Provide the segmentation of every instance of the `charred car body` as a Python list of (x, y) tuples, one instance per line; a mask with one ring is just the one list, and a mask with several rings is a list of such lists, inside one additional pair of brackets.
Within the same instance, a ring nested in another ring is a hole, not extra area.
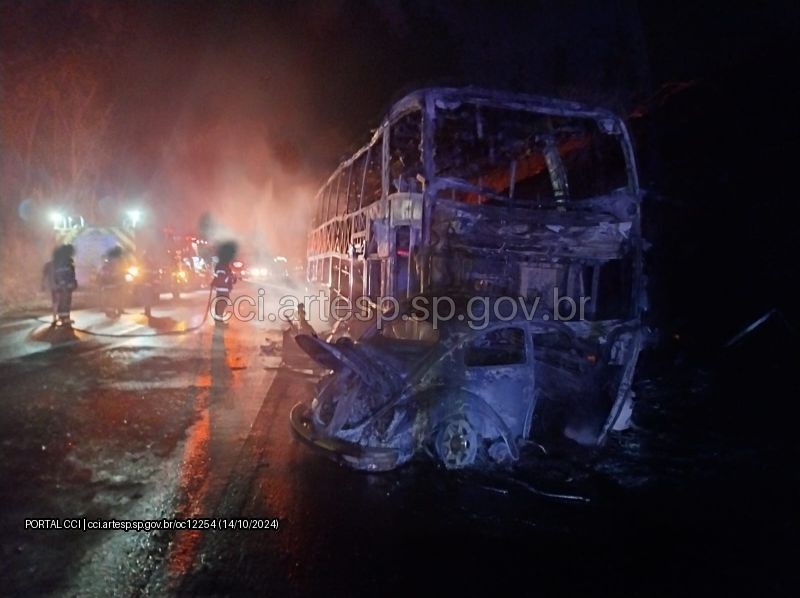
[[(611, 427), (623, 425), (630, 408), (632, 380), (643, 340), (641, 318), (645, 303), (640, 216), (641, 197), (632, 145), (623, 121), (609, 111), (560, 100), (471, 89), (427, 89), (410, 94), (395, 105), (368, 145), (339, 167), (319, 193), (316, 226), (309, 238), (308, 278), (353, 301), (363, 297), (378, 314), (384, 297), (406, 299), (406, 318), (381, 327), (381, 318), (356, 340), (331, 345), (313, 338), (298, 339), (302, 347), (334, 373), (323, 380), (312, 406), (299, 405), (292, 411), (292, 422), (298, 434), (362, 469), (389, 469), (426, 450), (450, 467), (465, 467), (483, 459), (516, 459), (520, 439), (533, 438), (538, 442), (565, 436), (582, 443), (602, 443)], [(462, 317), (436, 326), (413, 307), (415, 298), (458, 297)], [(474, 298), (491, 307), (503, 298), (519, 302), (521, 315), (484, 314), (486, 329), (472, 327), (466, 304)], [(580, 308), (559, 318), (562, 301)]]

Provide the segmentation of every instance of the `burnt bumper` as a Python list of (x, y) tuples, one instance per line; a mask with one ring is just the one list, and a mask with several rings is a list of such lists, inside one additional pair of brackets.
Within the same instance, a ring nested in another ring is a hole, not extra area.
[(295, 434), (306, 443), (321, 451), (334, 460), (345, 464), (355, 469), (367, 471), (386, 471), (396, 468), (400, 463), (399, 454), (397, 450), (389, 448), (365, 447), (333, 437), (322, 435), (315, 431), (311, 418), (309, 406), (302, 403), (297, 403), (290, 412), (290, 421)]

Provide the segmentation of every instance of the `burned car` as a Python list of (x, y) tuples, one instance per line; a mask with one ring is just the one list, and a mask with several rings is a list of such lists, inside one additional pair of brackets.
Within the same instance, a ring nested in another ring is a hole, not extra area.
[[(338, 345), (301, 338), (304, 348), (334, 373), (321, 387), (312, 407), (293, 411), (293, 425), (303, 436), (343, 454), (355, 466), (382, 470), (403, 462), (424, 448), (452, 468), (480, 462), (482, 454), (493, 460), (516, 459), (519, 439), (558, 436), (582, 443), (602, 443), (611, 428), (626, 420), (631, 406), (631, 386), (643, 340), (642, 315), (646, 308), (640, 190), (632, 144), (624, 122), (609, 110), (561, 100), (470, 88), (434, 88), (415, 91), (395, 104), (368, 144), (340, 165), (318, 192), (313, 226), (308, 239), (307, 277), (352, 304), (365, 300), (377, 314), (385, 298), (409, 301), (419, 297), (460, 295), (467, 299), (509, 298), (523, 306), (539, 305), (538, 314), (512, 326), (501, 324), (482, 336), (465, 321), (449, 321), (425, 339), (385, 338), (386, 330), (377, 327)], [(516, 344), (515, 363), (473, 364), (469, 344), (482, 342), (494, 348), (486, 354), (507, 355), (496, 347)], [(580, 307), (578, 317), (555, 317), (563, 300)], [(419, 314), (409, 313), (405, 326), (411, 326)]]
[(580, 442), (598, 443), (613, 426), (623, 424), (630, 401), (631, 358), (640, 350), (637, 332), (619, 327), (612, 336), (581, 339), (575, 328), (580, 322), (548, 321), (547, 313), (537, 316), (530, 307), (508, 314), (498, 313), (499, 298), (449, 297), (455, 310), (448, 310), (449, 317), (440, 321), (425, 307), (442, 298), (419, 296), (408, 303), (389, 321), (377, 320), (357, 342), (346, 338), (331, 344), (313, 336), (298, 335), (297, 343), (330, 373), (321, 380), (312, 404), (297, 403), (290, 416), (295, 431), (304, 439), (354, 468), (373, 471), (393, 469), (419, 454), (437, 458), (446, 468), (462, 468), (482, 463), (518, 460), (520, 442), (529, 439), (545, 443), (554, 432), (565, 433)]

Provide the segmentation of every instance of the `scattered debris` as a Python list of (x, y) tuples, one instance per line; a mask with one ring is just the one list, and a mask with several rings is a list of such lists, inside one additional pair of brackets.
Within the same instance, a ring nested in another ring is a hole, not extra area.
[(260, 354), (267, 356), (273, 356), (282, 349), (279, 344), (269, 340), (270, 339), (265, 339), (265, 344), (260, 346)]
[(758, 329), (771, 320), (777, 320), (788, 330), (793, 332), (791, 325), (780, 310), (773, 308), (756, 320), (744, 328), (725, 344), (725, 348), (729, 348), (737, 344), (743, 339)]
[(559, 500), (569, 502), (582, 503), (587, 504), (591, 502), (591, 499), (583, 496), (557, 493), (543, 491), (536, 488), (530, 484), (519, 479), (509, 478), (509, 481), (536, 495), (551, 499)]

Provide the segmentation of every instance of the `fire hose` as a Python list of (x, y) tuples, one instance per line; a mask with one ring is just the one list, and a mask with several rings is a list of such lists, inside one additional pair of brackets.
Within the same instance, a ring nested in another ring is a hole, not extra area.
[[(212, 302), (213, 287), (209, 287), (209, 295), (205, 306), (203, 319), (197, 324), (191, 327), (179, 330), (175, 330), (147, 333), (106, 333), (93, 331), (76, 327), (70, 327), (71, 330), (96, 337), (111, 338), (133, 338), (148, 337), (171, 336), (186, 334), (200, 329), (207, 321)], [(32, 317), (31, 319), (45, 324), (50, 323), (41, 317)]]

